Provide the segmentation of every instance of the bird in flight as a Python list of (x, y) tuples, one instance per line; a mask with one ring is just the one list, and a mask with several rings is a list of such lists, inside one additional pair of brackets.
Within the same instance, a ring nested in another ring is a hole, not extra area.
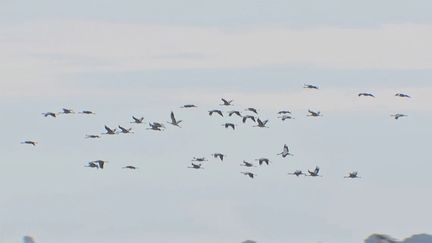
[(250, 111), (256, 114), (258, 114), (257, 109), (255, 108), (248, 108), (244, 110), (246, 111)]
[(91, 138), (93, 139), (94, 138), (100, 138), (100, 136), (98, 135), (86, 135), (85, 138), (88, 138), (86, 139)]
[(59, 113), (61, 114), (74, 114), (75, 112), (71, 109), (64, 108), (63, 107), (62, 112)]
[(27, 144), (35, 146), (37, 145), (37, 142), (29, 140), (21, 142), (21, 144)]
[(215, 153), (211, 155), (215, 158), (219, 158), (221, 162), (222, 162), (224, 158), (226, 155), (225, 155), (221, 153)]
[(223, 114), (221, 110), (218, 110), (214, 109), (216, 110), (211, 110), (209, 111), (209, 115), (212, 116), (214, 112), (215, 113), (216, 113), (223, 117)]
[(152, 122), (154, 123), (149, 123), (149, 125), (150, 127), (146, 129), (148, 129), (158, 131), (162, 131), (162, 128), (165, 128), (163, 124), (156, 122)]
[(294, 155), (290, 153), (289, 150), (288, 146), (285, 144), (283, 148), (283, 151), (280, 153), (276, 155), (282, 155), (283, 159), (284, 158), (289, 155), (293, 156)]
[(193, 157), (192, 161), (201, 162), (206, 161), (208, 160), (204, 157)]
[(240, 172), (243, 174), (248, 176), (252, 179), (257, 175), (251, 172)]
[(310, 113), (306, 116), (317, 117), (322, 116), (320, 111), (316, 111), (308, 110), (308, 113)]
[(224, 126), (226, 128), (232, 128), (232, 130), (235, 130), (235, 124), (231, 123), (226, 123), (221, 125)]
[(367, 97), (371, 97), (375, 98), (375, 96), (373, 94), (369, 93), (359, 93), (358, 95), (359, 97), (363, 96)]
[(94, 162), (88, 162), (88, 165), (84, 166), (85, 167), (95, 168), (99, 169), (99, 166)]
[(241, 113), (238, 111), (234, 111), (236, 110), (232, 111), (229, 111), (228, 114), (230, 117), (234, 114), (240, 117), (242, 117)]
[(269, 120), (261, 121), (258, 117), (257, 120), (257, 125), (253, 126), (255, 127), (266, 128), (268, 128), (266, 125), (268, 121)]
[(116, 133), (116, 129), (112, 129), (105, 125), (105, 127), (106, 133), (102, 133), (102, 134), (115, 135)]
[(250, 167), (255, 167), (254, 164), (244, 161), (243, 160), (243, 164), (241, 164), (241, 166)]
[(292, 173), (288, 173), (288, 174), (297, 176), (297, 177), (301, 175), (305, 175), (301, 170), (297, 170)]
[(84, 111), (79, 112), (79, 114), (84, 114), (88, 115), (93, 114), (91, 115), (97, 114), (92, 111), (86, 110), (82, 110)]
[(193, 104), (187, 104), (180, 107), (181, 108), (197, 108), (197, 106)]
[(128, 169), (135, 170), (139, 168), (134, 166), (128, 165), (121, 168), (124, 169)]
[(320, 169), (317, 165), (314, 170), (315, 171), (312, 171), (308, 170), (309, 175), (307, 176), (311, 176), (314, 177), (321, 176), (317, 173), (319, 173)]
[(221, 99), (223, 103), (219, 105), (226, 106), (231, 106), (233, 101), (234, 100), (229, 100), (229, 101), (223, 98), (221, 98)]
[(291, 111), (286, 110), (282, 110), (278, 112), (279, 115), (286, 114), (292, 114)]
[(309, 84), (305, 84), (304, 87), (305, 88), (310, 89), (314, 89), (318, 90), (319, 89), (318, 86), (313, 85)]
[(396, 118), (396, 120), (403, 117), (406, 117), (408, 115), (397, 113), (398, 114), (393, 114), (389, 116), (394, 117), (395, 120)]
[(50, 112), (45, 112), (47, 113), (43, 113), (41, 114), (45, 116), (43, 117), (47, 117), (50, 116), (56, 118), (56, 113)]
[(288, 119), (295, 119), (290, 115), (285, 115), (278, 117), (279, 118), (283, 121), (287, 120)]
[(197, 164), (191, 163), (191, 166), (187, 168), (198, 169), (204, 169), (202, 166), (202, 164)]
[(98, 164), (98, 165), (100, 169), (104, 169), (105, 162), (106, 163), (108, 163), (108, 161), (100, 160), (95, 160), (97, 161), (92, 161), (93, 163)]
[(245, 115), (244, 117), (243, 115), (242, 121), (243, 123), (247, 123), (245, 122), (249, 119), (253, 121), (254, 122), (256, 122), (256, 120), (254, 116), (250, 115)]
[(261, 165), (265, 163), (267, 165), (269, 165), (270, 161), (268, 158), (258, 158), (260, 159), (256, 159), (254, 160), (258, 161), (259, 165)]
[(354, 172), (350, 172), (347, 177), (346, 175), (344, 178), (352, 178), (350, 179), (358, 178), (362, 178), (358, 176), (358, 172), (356, 171), (352, 171)]
[(119, 130), (120, 128), (120, 133), (127, 134), (133, 133), (132, 130), (132, 128), (128, 128), (128, 129), (121, 126), (118, 126)]
[(170, 117), (171, 118), (171, 122), (167, 122), (170, 124), (174, 126), (176, 126), (180, 128), (179, 124), (183, 121), (181, 120), (176, 120), (175, 116), (173, 112), (171, 112)]
[(144, 117), (136, 118), (138, 117), (132, 116), (133, 121), (130, 123), (141, 124), (142, 124), (144, 119)]
[(399, 97), (406, 98), (410, 98), (412, 97), (408, 95), (403, 93), (397, 93), (394, 95)]

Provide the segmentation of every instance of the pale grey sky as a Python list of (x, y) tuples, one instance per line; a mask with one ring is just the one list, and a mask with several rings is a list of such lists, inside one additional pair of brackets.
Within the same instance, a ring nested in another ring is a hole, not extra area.
[[(221, 1), (217, 3), (198, 1), (125, 2), (92, 0), (71, 2), (47, 1), (1, 1), (0, 6), (0, 109), (3, 115), (2, 156), (0, 175), (0, 242), (18, 242), (23, 235), (32, 235), (40, 243), (148, 242), (185, 243), (239, 242), (248, 239), (271, 243), (290, 242), (308, 243), (325, 242), (339, 243), (360, 242), (372, 233), (381, 232), (400, 238), (419, 232), (430, 233), (431, 197), (428, 192), (432, 184), (428, 172), (432, 169), (428, 148), (431, 131), (432, 54), (430, 49), (432, 24), (427, 1), (284, 1)], [(246, 125), (233, 132), (220, 127), (226, 121), (241, 122), (233, 118), (208, 117), (207, 110), (219, 107), (221, 97), (235, 99), (235, 110), (252, 106), (260, 109), (260, 117), (269, 119), (269, 129), (257, 129)], [(184, 122), (182, 130), (170, 126), (164, 133), (156, 133), (139, 126), (133, 126), (136, 133), (130, 136), (103, 137), (99, 140), (86, 140), (83, 135), (103, 132), (103, 126), (130, 126), (131, 115), (144, 116), (146, 121), (167, 121), (171, 110)], [(273, 160), (271, 166), (251, 169), (259, 175), (253, 181), (240, 174), (242, 161), (265, 156)], [(43, 118), (41, 112), (58, 111), (64, 107), (95, 110), (96, 116), (61, 116), (56, 119)], [(224, 163), (211, 159), (205, 165), (205, 170), (197, 171), (186, 168), (194, 156), (210, 156), (214, 151), (228, 154)], [(313, 169), (317, 164), (321, 167), (324, 178), (298, 178), (287, 176), (288, 171)], [(110, 161), (104, 171), (97, 171), (83, 167), (88, 160), (105, 159)], [(281, 123), (274, 113), (280, 109), (291, 109), (296, 119)], [(286, 142), (292, 150), (294, 157), (283, 159), (276, 156)], [(315, 120), (305, 116), (308, 108), (323, 111), (324, 117)], [(342, 177), (352, 170), (358, 170), (363, 179), (347, 180)], [(35, 139), (40, 143), (35, 147), (20, 145), (21, 140)], [(177, 107), (193, 102), (200, 106), (197, 110), (184, 110)], [(357, 98), (358, 92), (373, 92), (377, 99)], [(321, 86), (319, 91), (303, 90), (304, 82)], [(389, 115), (398, 111), (409, 116), (396, 122)], [(411, 94), (413, 99), (401, 99), (393, 96), (397, 91)], [(121, 170), (126, 163), (141, 167), (136, 171)]]

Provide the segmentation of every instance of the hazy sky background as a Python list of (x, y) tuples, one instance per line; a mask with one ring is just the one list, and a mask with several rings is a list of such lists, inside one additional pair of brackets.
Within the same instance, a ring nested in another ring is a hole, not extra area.
[[(248, 239), (269, 243), (292, 242), (310, 243), (323, 242), (341, 243), (360, 242), (374, 232), (386, 233), (401, 238), (419, 232), (431, 233), (430, 159), (432, 70), (432, 22), (430, 1), (192, 1), (40, 1), (7, 1), (0, 2), (0, 110), (2, 114), (0, 189), (0, 242), (18, 242), (23, 235), (32, 235), (39, 243), (149, 242), (180, 243), (202, 243), (239, 242)], [(220, 125), (228, 120), (240, 124), (237, 118), (208, 117), (207, 110), (219, 107), (221, 97), (235, 100), (233, 109), (257, 107), (262, 118), (269, 119), (270, 130), (243, 125), (234, 132)], [(182, 129), (171, 127), (159, 134), (134, 125), (134, 135), (105, 136), (98, 140), (84, 139), (84, 135), (103, 132), (103, 126), (130, 126), (131, 116), (144, 116), (146, 121), (167, 121), (171, 110), (184, 122)], [(270, 157), (272, 165), (250, 169), (258, 174), (254, 181), (240, 174), (242, 160), (252, 160), (261, 157)], [(62, 107), (78, 110), (88, 109), (96, 111), (96, 116), (67, 115), (54, 119), (42, 117), (41, 112), (60, 111)], [(313, 169), (318, 164), (321, 168), (322, 178), (295, 178), (286, 174), (297, 169)], [(187, 169), (193, 156), (208, 156), (204, 171)], [(90, 160), (109, 159), (106, 169), (97, 171), (83, 166)], [(277, 120), (275, 113), (281, 109), (291, 109), (296, 119), (284, 122)], [(286, 142), (296, 156), (283, 159), (276, 156)], [(358, 170), (362, 180), (348, 180), (343, 178), (350, 170)], [(321, 110), (324, 116), (317, 119), (306, 117), (307, 109)], [(214, 151), (228, 154), (223, 163), (209, 157)], [(358, 92), (373, 92), (377, 99), (357, 98)], [(302, 89), (304, 82), (321, 86), (319, 91)], [(177, 107), (190, 103), (198, 104), (197, 110), (184, 110)], [(395, 122), (389, 115), (398, 112), (409, 116)], [(38, 147), (19, 144), (28, 139), (39, 141)], [(413, 99), (403, 99), (393, 96), (398, 92), (409, 93)], [(139, 170), (127, 171), (120, 168), (128, 164), (137, 165)]]

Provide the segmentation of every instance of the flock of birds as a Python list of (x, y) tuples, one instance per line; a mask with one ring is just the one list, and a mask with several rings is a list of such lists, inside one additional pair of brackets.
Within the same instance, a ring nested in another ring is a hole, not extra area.
[[(238, 110), (223, 111), (219, 109), (208, 110), (208, 116), (217, 115), (223, 117), (225, 113), (230, 117), (235, 115), (240, 118), (244, 125), (249, 121), (253, 123), (253, 127), (264, 128), (269, 128), (267, 124), (269, 120), (264, 120), (258, 117), (259, 113), (256, 108), (250, 107), (243, 110), (247, 112), (246, 114)], [(120, 125), (116, 128), (112, 128), (105, 125), (105, 131), (100, 135), (133, 134), (132, 128), (126, 128)], [(317, 166), (312, 170), (305, 171), (299, 170), (287, 174), (297, 176), (322, 177), (319, 173), (321, 167)], [(186, 168), (197, 169), (204, 169), (203, 162), (208, 161), (205, 157), (192, 157), (192, 163)], [(61, 112), (51, 112), (41, 113), (45, 117), (50, 117), (55, 118), (59, 115), (66, 114), (76, 114), (72, 109), (63, 108)], [(105, 165), (108, 161), (102, 160), (95, 160), (87, 163), (85, 167), (100, 169), (104, 169)], [(166, 129), (164, 123), (158, 122), (148, 122), (147, 130), (162, 131)], [(278, 118), (283, 121), (294, 118), (290, 110), (282, 110), (278, 112)], [(181, 128), (182, 120), (178, 120), (173, 112), (170, 112), (170, 119), (167, 123), (176, 127)], [(283, 158), (294, 155), (290, 151), (286, 143), (283, 147), (282, 152), (277, 154)], [(145, 124), (144, 117), (138, 117), (132, 116), (131, 124)], [(233, 100), (229, 100), (222, 98), (220, 106), (228, 107), (233, 106)], [(260, 158), (255, 160), (260, 165), (270, 165), (270, 158)], [(320, 111), (308, 110), (307, 116), (314, 117), (319, 117), (323, 116)], [(361, 178), (356, 171), (352, 171), (343, 177), (352, 179)], [(238, 125), (228, 122), (221, 125), (225, 128), (235, 130)], [(217, 159), (223, 161), (226, 155), (222, 153), (215, 153), (210, 155)], [(248, 168), (257, 166), (251, 162), (244, 161), (239, 165)], [(253, 179), (258, 175), (250, 171), (239, 172)], [(83, 110), (77, 114), (90, 115), (96, 115), (95, 111)], [(398, 113), (389, 115), (397, 120), (408, 115)], [(87, 134), (84, 138), (91, 139), (97, 139), (102, 136), (95, 134)], [(372, 93), (359, 93), (358, 97), (365, 97), (376, 98)], [(319, 90), (319, 87), (311, 84), (305, 84), (303, 88)], [(20, 143), (36, 146), (38, 142), (31, 140), (27, 140)], [(192, 104), (187, 104), (180, 107), (186, 109), (196, 108), (199, 106)], [(403, 93), (396, 93), (395, 96), (402, 98), (412, 98), (408, 95)], [(132, 165), (128, 165), (121, 168), (134, 170), (139, 168)]]

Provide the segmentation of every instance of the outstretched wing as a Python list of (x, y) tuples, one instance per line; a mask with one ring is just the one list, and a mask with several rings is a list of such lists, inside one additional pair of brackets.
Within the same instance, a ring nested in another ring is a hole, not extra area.
[(172, 123), (176, 124), (174, 123), (176, 123), (176, 120), (173, 112), (172, 111), (170, 116), (172, 121)]
[(259, 126), (264, 126), (265, 125), (258, 117), (257, 122)]
[(112, 129), (105, 125), (105, 128), (108, 133), (114, 133), (114, 131)]
[(287, 145), (285, 144), (283, 149), (283, 153), (286, 154), (290, 153), (289, 152), (289, 149)]

